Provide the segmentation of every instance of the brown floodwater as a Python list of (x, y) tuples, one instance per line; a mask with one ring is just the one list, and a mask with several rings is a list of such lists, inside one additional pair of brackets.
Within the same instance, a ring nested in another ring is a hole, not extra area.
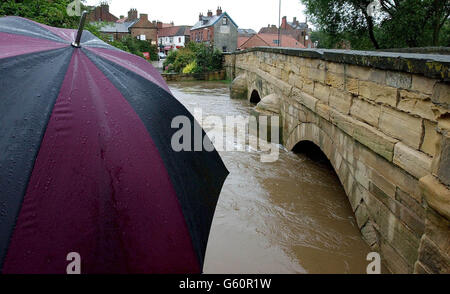
[[(259, 151), (248, 148), (246, 152), (219, 152), (230, 173), (221, 193), (211, 230), (205, 262), (204, 272), (211, 274), (241, 274), (317, 273), (366, 273), (367, 264), (366, 257), (370, 250), (362, 238), (356, 224), (349, 202), (341, 185), (331, 166), (326, 161), (314, 159), (304, 154), (295, 154), (280, 147), (279, 159), (272, 163), (262, 163)], [(228, 116), (251, 116), (253, 105), (245, 101), (229, 99), (229, 85), (219, 82), (185, 82), (168, 84), (175, 97), (192, 112), (197, 108), (202, 108), (203, 116), (212, 115), (223, 117)]]

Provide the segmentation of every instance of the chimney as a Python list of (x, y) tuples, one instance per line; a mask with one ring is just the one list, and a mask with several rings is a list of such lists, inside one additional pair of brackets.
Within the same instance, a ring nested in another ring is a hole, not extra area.
[(199, 21), (202, 21), (203, 19), (203, 15), (201, 12), (199, 15)]
[(105, 3), (107, 2), (102, 2), (100, 6), (101, 6), (102, 13), (103, 12), (109, 12), (109, 4)]
[(140, 14), (140, 20), (148, 21), (148, 14)]
[(130, 9), (128, 13), (128, 21), (130, 21), (134, 20), (138, 18), (138, 14), (136, 9)]
[(157, 22), (157, 27), (158, 29), (162, 29), (163, 25), (164, 24), (160, 21)]
[(298, 24), (297, 19), (295, 16), (293, 19), (293, 23), (297, 25)]
[(281, 27), (282, 29), (286, 29), (287, 27), (287, 17), (285, 16), (284, 15), (282, 19), (282, 23)]
[(213, 15), (212, 11), (210, 10), (208, 10), (207, 16), (210, 17), (214, 16)]
[(222, 8), (220, 7), (218, 7), (216, 13), (217, 11), (217, 16), (223, 15), (222, 14)]

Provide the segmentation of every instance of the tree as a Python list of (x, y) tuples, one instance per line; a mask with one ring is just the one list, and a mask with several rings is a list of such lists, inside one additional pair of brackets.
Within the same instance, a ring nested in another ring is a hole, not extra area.
[(352, 49), (372, 49), (402, 47), (410, 47), (448, 45), (448, 27), (450, 11), (450, 1), (446, 0), (379, 0), (377, 14), (370, 14), (367, 8), (370, 4), (376, 3), (372, 0), (300, 0), (305, 4), (308, 14), (321, 33), (319, 43), (324, 43), (329, 47), (337, 47), (345, 41), (350, 42)]
[[(0, 16), (5, 15), (12, 15), (24, 17), (38, 22), (52, 26), (66, 28), (77, 28), (79, 23), (79, 16), (71, 16), (67, 15), (67, 6), (74, 0), (51, 0), (53, 1), (45, 0), (4, 0), (0, 2)], [(82, 9), (85, 8), (82, 4)]]

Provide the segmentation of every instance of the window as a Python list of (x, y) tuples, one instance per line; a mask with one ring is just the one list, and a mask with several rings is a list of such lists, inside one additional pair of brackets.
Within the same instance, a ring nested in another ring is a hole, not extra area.
[(181, 41), (181, 37), (178, 38), (178, 43), (179, 43), (183, 42)]
[(170, 43), (173, 43), (173, 37), (170, 37)]
[(222, 21), (223, 26), (224, 25), (228, 25), (228, 20), (225, 16)]
[(223, 46), (222, 50), (223, 52), (227, 52), (227, 46)]
[(277, 45), (279, 45), (279, 40), (277, 39), (272, 41), (274, 42), (273, 43)]
[(144, 35), (140, 35), (139, 34), (138, 39), (141, 40), (145, 41), (146, 40), (146, 36)]

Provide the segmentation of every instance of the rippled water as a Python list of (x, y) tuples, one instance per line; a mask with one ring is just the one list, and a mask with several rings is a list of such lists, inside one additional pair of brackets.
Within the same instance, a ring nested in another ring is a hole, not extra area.
[[(331, 166), (323, 162), (314, 161), (302, 154), (297, 155), (281, 148), (279, 160), (273, 163), (261, 163), (259, 152), (220, 152), (230, 174), (223, 188), (217, 208), (211, 231), (204, 268), (205, 273), (365, 273), (367, 265), (366, 257), (370, 250), (362, 239), (354, 218), (349, 202), (341, 185)], [(230, 100), (228, 84), (217, 82), (170, 83), (169, 85), (174, 95), (192, 112), (196, 108), (201, 108), (204, 115), (218, 115), (224, 117), (228, 115), (250, 115), (252, 105), (245, 101)]]

